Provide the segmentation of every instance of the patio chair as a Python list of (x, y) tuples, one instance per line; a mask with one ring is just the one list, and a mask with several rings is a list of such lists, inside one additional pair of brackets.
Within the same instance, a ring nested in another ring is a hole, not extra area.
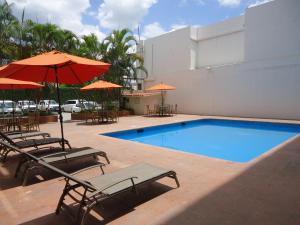
[(118, 110), (116, 109), (112, 109), (114, 110), (108, 111), (108, 116), (107, 114), (108, 120), (110, 120), (112, 122), (118, 122)]
[(149, 116), (153, 116), (151, 115), (155, 114), (155, 110), (152, 110), (150, 107), (150, 105), (146, 105), (146, 115)]
[(1, 120), (0, 121), (0, 131), (6, 131), (7, 130), (7, 126), (5, 122)]
[(178, 114), (177, 113), (177, 105), (176, 103), (174, 109), (172, 105), (172, 108), (171, 113), (174, 115)]
[(7, 131), (11, 131), (9, 130), (15, 131), (16, 129), (17, 128), (20, 132), (21, 130), (22, 118), (16, 115), (15, 117), (8, 118), (6, 123), (7, 129)]
[(26, 123), (25, 121), (21, 123), (21, 129), (24, 130), (24, 129), (28, 132), (32, 130), (34, 130), (35, 115), (33, 113), (29, 113), (27, 119)]
[(154, 106), (153, 114), (159, 115), (160, 113), (160, 105), (156, 104)]
[[(74, 176), (90, 168), (78, 171), (72, 174), (67, 173), (35, 157), (28, 153), (24, 152), (30, 158), (44, 167), (64, 177), (66, 182), (63, 192), (59, 200), (56, 210), (56, 214), (59, 214), (63, 210), (67, 212), (72, 218), (74, 223), (85, 224), (86, 216), (98, 205), (104, 201), (127, 191), (132, 191), (137, 193), (137, 189), (141, 186), (152, 183), (160, 179), (167, 177), (175, 180), (177, 187), (181, 186), (180, 185), (175, 171), (165, 169), (145, 163), (142, 163), (127, 167), (108, 174), (95, 176), (84, 180)], [(69, 197), (77, 203), (78, 203), (78, 209), (76, 214), (74, 214), (65, 202), (65, 197)], [(78, 191), (83, 188), (82, 192)]]
[[(7, 135), (1, 132), (0, 133), (0, 140), (6, 141), (7, 142), (13, 146), (14, 146), (21, 149), (29, 148), (33, 148), (36, 150), (40, 149), (41, 146), (58, 143), (58, 144), (62, 145), (62, 138), (53, 138), (53, 137), (38, 139), (28, 139), (20, 141), (15, 141), (15, 139), (12, 139)], [(9, 153), (15, 151), (14, 149), (10, 148), (6, 148), (2, 146), (0, 146), (0, 160), (5, 161)], [(64, 139), (64, 143), (71, 149), (71, 147), (68, 141)]]
[[(84, 147), (82, 148), (73, 148), (68, 151), (61, 151), (51, 154), (42, 155), (35, 158), (52, 165), (68, 164), (72, 161), (79, 159), (93, 157), (96, 161), (99, 156), (104, 157), (108, 165), (110, 162), (107, 156), (106, 152), (88, 147)], [(19, 162), (15, 173), (15, 177), (21, 176), (22, 184), (24, 187), (27, 183), (28, 178), (32, 173), (36, 173), (40, 171), (41, 165), (23, 152), (23, 151), (16, 147), (9, 144), (9, 143), (0, 140), (0, 144), (5, 148), (15, 149), (14, 150), (24, 155)], [(105, 166), (105, 163), (97, 162), (100, 167), (103, 175), (104, 173), (103, 166)], [(60, 148), (56, 150), (61, 150)], [(22, 170), (23, 168), (23, 172), (21, 172)]]

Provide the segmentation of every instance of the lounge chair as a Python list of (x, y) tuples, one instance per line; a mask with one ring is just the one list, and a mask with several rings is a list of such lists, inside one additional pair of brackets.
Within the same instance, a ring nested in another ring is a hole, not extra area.
[[(137, 191), (138, 188), (143, 185), (154, 182), (162, 178), (167, 177), (174, 179), (176, 183), (177, 187), (180, 187), (179, 182), (175, 171), (163, 169), (146, 163), (138, 164), (107, 174), (95, 176), (85, 180), (80, 179), (74, 175), (82, 171), (82, 170), (76, 173), (70, 174), (63, 171), (30, 154), (21, 150), (20, 151), (32, 160), (51, 171), (56, 173), (65, 178), (66, 183), (62, 194), (57, 205), (56, 214), (59, 214), (62, 209), (70, 213), (70, 214), (76, 222), (80, 222), (80, 224), (84, 224), (85, 218), (94, 207), (103, 201), (127, 191)], [(75, 216), (72, 212), (64, 201), (67, 196), (78, 203), (78, 210)], [(83, 192), (78, 191), (82, 188)]]
[[(84, 180), (79, 179), (69, 174), (61, 174), (59, 170), (55, 170), (65, 177), (66, 182), (65, 187), (61, 196), (56, 210), (56, 214), (63, 210), (70, 212), (69, 206), (64, 201), (67, 196), (69, 197), (79, 204), (78, 212), (76, 214), (74, 218), (74, 222), (80, 222), (80, 224), (84, 224), (85, 218), (95, 206), (100, 204), (103, 201), (127, 191), (132, 191), (136, 192), (140, 186), (154, 182), (162, 178), (167, 177), (174, 179), (176, 183), (177, 187), (179, 187), (179, 182), (175, 172), (145, 163), (141, 163), (121, 169), (111, 173), (97, 176)], [(81, 186), (84, 190), (83, 193), (79, 193), (79, 198), (74, 198), (74, 194), (78, 193), (77, 189)], [(40, 163), (49, 169), (53, 170), (54, 168), (43, 162)]]
[[(81, 148), (74, 148), (67, 151), (62, 151), (51, 154), (43, 155), (35, 158), (52, 165), (56, 165), (62, 163), (68, 163), (73, 160), (91, 157), (95, 159), (99, 156), (104, 157), (109, 165), (110, 162), (105, 152), (97, 149), (93, 149), (89, 147), (85, 147)], [(22, 185), (25, 186), (27, 182), (29, 176), (33, 173), (39, 172), (41, 165), (31, 158), (26, 155), (21, 159), (18, 165), (15, 173), (15, 177), (21, 176), (22, 181)], [(0, 141), (1, 145), (7, 148), (11, 148), (20, 153), (25, 154), (21, 150), (15, 147), (4, 141)], [(100, 168), (103, 174), (104, 174), (103, 168), (104, 164), (99, 161), (97, 165), (101, 167)], [(21, 171), (23, 167), (23, 173)]]
[(45, 132), (12, 132), (10, 133), (6, 133), (7, 136), (11, 139), (21, 139), (26, 140), (24, 139), (35, 137), (39, 137), (39, 136), (44, 138), (49, 137), (50, 137), (50, 134)]
[[(11, 145), (18, 148), (22, 149), (27, 148), (33, 148), (36, 150), (40, 148), (41, 146), (58, 143), (58, 144), (62, 145), (62, 138), (53, 138), (53, 137), (38, 139), (29, 139), (20, 141), (16, 141), (12, 139), (4, 133), (0, 132), (0, 140), (6, 141), (7, 142)], [(15, 149), (6, 147), (0, 144), (0, 160), (5, 161), (6, 159), (8, 154), (15, 151)], [(71, 147), (68, 141), (64, 139), (64, 143), (71, 149)]]

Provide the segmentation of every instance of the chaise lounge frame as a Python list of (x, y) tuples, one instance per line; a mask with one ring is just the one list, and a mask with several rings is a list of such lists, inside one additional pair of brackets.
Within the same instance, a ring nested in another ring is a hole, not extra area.
[[(58, 144), (62, 145), (62, 139), (60, 138), (56, 138), (52, 137), (39, 139), (28, 139), (20, 141), (16, 141), (12, 139), (8, 136), (1, 132), (0, 133), (0, 140), (7, 141), (10, 145), (20, 149), (30, 148), (34, 148), (34, 150), (37, 150), (42, 149), (41, 146), (58, 143)], [(6, 161), (7, 157), (7, 155), (11, 152), (15, 152), (15, 148), (11, 148), (0, 144), (0, 160), (4, 162)], [(68, 140), (64, 140), (64, 142), (71, 150), (71, 145), (70, 145)]]
[[(103, 201), (130, 190), (137, 193), (137, 188), (146, 184), (152, 183), (162, 178), (168, 177), (174, 179), (178, 188), (180, 185), (175, 171), (162, 169), (158, 167), (147, 164), (139, 164), (119, 170), (114, 173), (96, 176), (86, 180), (79, 179), (74, 175), (91, 168), (91, 167), (78, 171), (72, 174), (67, 173), (49, 164), (27, 152), (22, 151), (20, 148), (16, 150), (25, 155), (37, 163), (51, 171), (56, 173), (64, 178), (66, 182), (61, 196), (58, 203), (55, 213), (58, 214), (64, 209), (74, 222), (84, 225), (87, 216), (95, 206), (99, 205)], [(141, 168), (147, 168), (151, 173), (147, 179), (139, 181), (140, 178), (130, 171), (133, 167), (133, 172), (136, 168), (140, 169), (136, 173), (143, 171)], [(78, 203), (78, 209), (75, 214), (64, 201), (67, 196), (71, 198), (74, 202)], [(110, 183), (105, 186), (100, 186), (95, 183), (95, 181), (103, 180), (103, 178), (109, 178)], [(114, 176), (119, 172), (122, 172), (128, 174), (126, 178), (118, 179)], [(151, 172), (151, 169), (160, 171), (162, 172), (155, 173)], [(114, 190), (119, 185), (123, 186)], [(83, 192), (78, 190), (83, 188)]]

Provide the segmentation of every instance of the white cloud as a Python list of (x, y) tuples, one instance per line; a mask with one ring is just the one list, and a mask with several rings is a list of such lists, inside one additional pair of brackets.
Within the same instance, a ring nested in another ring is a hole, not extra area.
[(189, 25), (183, 24), (172, 24), (171, 27), (171, 31), (177, 30), (188, 26)]
[(189, 3), (193, 3), (199, 5), (205, 5), (205, 0), (180, 0), (179, 5), (179, 6), (183, 6), (188, 4)]
[(161, 25), (157, 22), (154, 22), (154, 23), (146, 25), (144, 28), (144, 30), (142, 34), (143, 39), (151, 38), (157, 36), (158, 36), (167, 32), (167, 31), (163, 29)]
[[(189, 26), (185, 24), (184, 23), (174, 24), (171, 25), (170, 30), (165, 30), (158, 21), (153, 23), (149, 24), (145, 26), (141, 35), (140, 39), (143, 40), (157, 36), (170, 32), (183, 28)], [(137, 37), (136, 37), (137, 39), (139, 38)]]
[(72, 31), (79, 36), (91, 33), (95, 33), (100, 40), (105, 36), (100, 30), (98, 26), (92, 25), (83, 24), (82, 19), (83, 16), (87, 11), (90, 6), (89, 0), (53, 0), (49, 1), (41, 0), (8, 0), (8, 3), (13, 3), (13, 11), (16, 15), (20, 17), (22, 10), (25, 9), (25, 17), (41, 23), (51, 22), (58, 25), (64, 29), (68, 29)]
[(219, 4), (222, 6), (227, 6), (231, 7), (238, 6), (240, 4), (241, 0), (218, 0)]
[(272, 1), (274, 0), (257, 0), (257, 1), (249, 5), (249, 8), (264, 4), (268, 2)]
[(128, 28), (132, 29), (136, 28), (146, 14), (147, 14), (150, 7), (157, 3), (157, 0), (121, 0), (123, 1), (117, 0), (104, 0), (99, 9), (98, 16), (99, 21), (101, 26), (107, 28), (111, 29), (122, 28), (128, 27)]

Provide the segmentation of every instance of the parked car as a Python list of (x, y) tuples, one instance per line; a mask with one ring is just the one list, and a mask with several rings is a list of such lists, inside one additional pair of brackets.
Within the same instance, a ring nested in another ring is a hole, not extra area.
[(51, 111), (58, 111), (59, 107), (58, 103), (54, 100), (41, 100), (39, 103), (39, 109), (44, 111), (48, 110)]
[(92, 107), (97, 109), (101, 109), (101, 105), (94, 101), (88, 101), (88, 102)]
[(82, 106), (80, 105), (86, 102), (86, 100), (82, 99), (75, 99), (73, 100), (69, 100), (65, 102), (62, 106), (62, 111), (69, 112), (73, 112), (73, 106), (74, 108), (77, 104), (77, 108), (78, 107)]
[(77, 104), (74, 106), (73, 107), (71, 112), (81, 112), (83, 110), (98, 110), (102, 108), (95, 102), (85, 102)]
[(22, 110), (23, 111), (35, 111), (37, 107), (35, 102), (30, 100), (21, 100), (23, 101), (18, 101), (17, 103), (19, 108), (20, 107)]
[(13, 112), (17, 114), (21, 114), (22, 112), (22, 111), (17, 105), (14, 101), (8, 100), (1, 100), (0, 103), (0, 113), (8, 114), (12, 114)]

